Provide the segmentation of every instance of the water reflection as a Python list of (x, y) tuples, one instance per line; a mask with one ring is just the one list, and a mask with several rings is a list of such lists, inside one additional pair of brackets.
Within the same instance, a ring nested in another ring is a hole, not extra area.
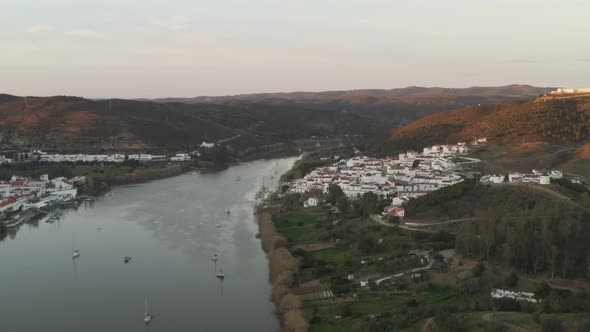
[[(66, 210), (61, 218), (52, 223), (41, 222), (21, 228), (18, 239), (14, 230), (8, 230), (3, 236), (8, 239), (0, 244), (0, 284), (11, 285), (3, 290), (0, 300), (0, 310), (3, 314), (3, 329), (15, 331), (143, 331), (148, 328), (153, 331), (276, 331), (278, 324), (272, 313), (266, 258), (255, 235), (258, 229), (253, 216), (254, 196), (260, 186), (262, 177), (274, 173), (277, 168), (281, 174), (292, 165), (292, 160), (245, 163), (219, 173), (185, 175), (140, 185), (114, 188), (112, 197), (83, 202), (78, 208)], [(143, 326), (143, 300), (146, 295), (150, 300), (150, 309), (156, 318), (150, 327)], [(81, 253), (79, 260), (72, 260), (72, 237)], [(120, 261), (125, 255), (134, 258), (129, 265)], [(227, 279), (219, 280), (216, 276), (222, 269)], [(218, 261), (212, 261), (213, 254), (218, 254)], [(96, 316), (109, 318), (96, 320)]]

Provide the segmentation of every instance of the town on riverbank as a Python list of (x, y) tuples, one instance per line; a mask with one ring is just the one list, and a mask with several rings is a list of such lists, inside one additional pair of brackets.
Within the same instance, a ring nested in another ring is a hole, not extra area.
[(46, 217), (47, 222), (53, 222), (61, 216), (61, 211), (57, 207), (75, 206), (84, 197), (78, 197), (78, 189), (85, 187), (86, 181), (86, 177), (82, 176), (76, 176), (69, 179), (61, 176), (50, 179), (48, 174), (43, 174), (37, 179), (13, 175), (8, 181), (0, 181), (0, 233), (3, 235), (10, 229), (16, 228), (26, 222), (40, 218)]
[[(584, 268), (574, 268), (563, 259), (584, 260), (585, 255), (573, 251), (553, 252), (553, 264), (547, 251), (552, 244), (529, 245), (535, 238), (533, 220), (541, 230), (559, 222), (563, 225), (578, 224), (590, 207), (590, 190), (577, 179), (565, 177), (559, 170), (534, 170), (530, 173), (484, 174), (471, 168), (481, 161), (468, 155), (488, 143), (484, 138), (470, 144), (440, 145), (425, 148), (422, 152), (408, 151), (393, 158), (374, 158), (357, 155), (345, 158), (323, 154), (311, 154), (298, 161), (290, 172), (284, 175), (281, 187), (259, 210), (260, 238), (269, 258), (274, 300), (286, 331), (310, 330), (315, 331), (458, 331), (477, 330), (520, 331), (521, 322), (542, 329), (552, 325), (574, 330), (590, 326), (590, 315), (582, 311), (575, 301), (590, 302)], [(567, 237), (577, 243), (584, 240), (563, 230), (554, 232), (554, 241)], [(536, 262), (528, 263), (526, 257), (539, 256)], [(557, 270), (564, 271), (560, 278), (553, 278)]]

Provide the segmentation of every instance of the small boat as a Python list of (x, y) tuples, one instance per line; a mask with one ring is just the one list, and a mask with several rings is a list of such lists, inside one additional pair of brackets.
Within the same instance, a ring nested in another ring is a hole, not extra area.
[(228, 216), (230, 214), (230, 210), (228, 210), (226, 212)]
[(97, 231), (102, 231), (103, 229), (100, 225), (98, 228), (97, 226)]
[(124, 263), (126, 264), (130, 262), (131, 261), (131, 257), (127, 256), (125, 256), (124, 259)]
[(238, 175), (235, 179), (237, 180), (235, 181), (240, 181), (241, 179), (240, 175), (239, 177)]
[(221, 224), (217, 224), (216, 227), (219, 228), (221, 227)]
[(146, 325), (150, 323), (152, 319), (152, 315), (148, 313), (148, 305), (147, 298), (146, 296), (145, 303), (145, 307), (144, 320), (144, 324), (146, 324)]
[(218, 260), (218, 256), (216, 253), (212, 256), (211, 260), (215, 262), (219, 261)]
[(192, 172), (192, 175), (197, 175), (197, 172)]
[(112, 193), (107, 193), (103, 196), (106, 197), (111, 197), (112, 195)]
[(224, 278), (224, 274), (223, 271), (220, 271), (218, 272), (216, 277), (221, 280), (225, 279)]
[(78, 249), (74, 249), (78, 246), (76, 246), (74, 237), (72, 237), (72, 259), (75, 259), (79, 257), (80, 255), (80, 253)]

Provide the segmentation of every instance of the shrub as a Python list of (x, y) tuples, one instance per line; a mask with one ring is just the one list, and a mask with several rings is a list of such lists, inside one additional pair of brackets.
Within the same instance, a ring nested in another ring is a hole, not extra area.
[(301, 310), (292, 310), (285, 313), (284, 318), (284, 327), (283, 331), (288, 332), (306, 332), (308, 329), (308, 324)]
[(511, 272), (511, 273), (509, 276), (505, 281), (506, 286), (512, 288), (517, 286), (518, 285), (519, 279), (516, 273), (515, 272)]
[(558, 332), (562, 331), (562, 323), (560, 320), (554, 319), (547, 319), (542, 322), (542, 331), (545, 332)]
[(481, 263), (479, 263), (472, 269), (472, 273), (474, 277), (480, 277), (485, 270), (485, 266)]
[(289, 293), (284, 296), (281, 300), (279, 306), (279, 311), (284, 314), (291, 310), (299, 309), (302, 307), (302, 303), (298, 296)]

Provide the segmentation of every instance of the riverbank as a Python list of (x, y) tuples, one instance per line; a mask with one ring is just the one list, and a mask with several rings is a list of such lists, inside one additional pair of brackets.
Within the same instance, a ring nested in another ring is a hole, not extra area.
[[(277, 213), (280, 208), (279, 200), (275, 198), (276, 196), (271, 194), (266, 196), (256, 208), (256, 212), (259, 232), (257, 235), (260, 239), (262, 248), (266, 254), (269, 266), (269, 274), (272, 291), (272, 300), (275, 306), (275, 312), (281, 323), (282, 331), (289, 332), (303, 332), (308, 331), (309, 326), (303, 310), (303, 301), (295, 294), (291, 290), (294, 281), (299, 270), (299, 262), (297, 258), (293, 256), (287, 247), (287, 242), (284, 236), (278, 231), (273, 222), (273, 213)], [(293, 171), (306, 157), (302, 156), (296, 160), (288, 171), (280, 177), (279, 186), (276, 190), (281, 192), (280, 184), (284, 179), (286, 174)]]
[(303, 332), (308, 330), (308, 324), (303, 311), (303, 304), (300, 298), (289, 290), (299, 269), (299, 262), (289, 251), (286, 247), (286, 240), (277, 230), (272, 221), (272, 213), (270, 207), (263, 207), (258, 214), (259, 235), (263, 249), (267, 255), (269, 266), (272, 289), (272, 299), (275, 304), (276, 312), (281, 322), (282, 330), (286, 332)]

